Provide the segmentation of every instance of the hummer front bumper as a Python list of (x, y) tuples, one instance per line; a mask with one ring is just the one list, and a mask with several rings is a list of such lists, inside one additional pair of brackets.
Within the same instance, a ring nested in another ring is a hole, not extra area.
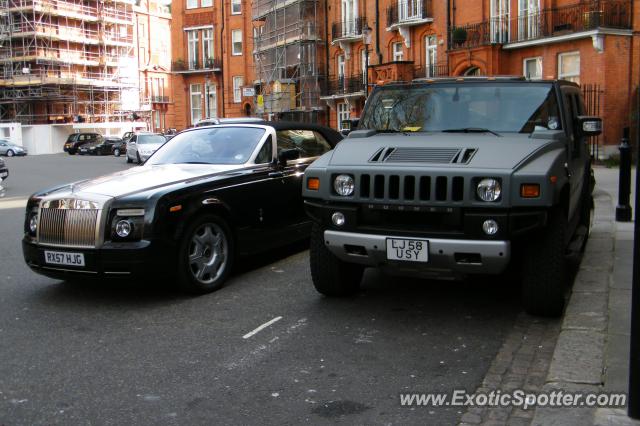
[[(505, 270), (510, 260), (511, 252), (511, 245), (509, 241), (449, 239), (434, 238), (428, 239), (428, 262), (420, 262), (394, 261), (387, 259), (386, 246), (387, 239), (400, 236), (356, 233), (329, 230), (325, 230), (324, 235), (325, 245), (334, 255), (344, 261), (368, 266), (383, 267), (400, 272), (412, 272), (438, 275), (499, 274)], [(405, 235), (400, 238), (410, 238)]]

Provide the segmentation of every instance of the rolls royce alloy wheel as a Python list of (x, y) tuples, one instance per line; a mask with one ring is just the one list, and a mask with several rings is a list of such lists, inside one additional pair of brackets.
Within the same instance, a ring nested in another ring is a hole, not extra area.
[(324, 231), (320, 225), (314, 224), (312, 228), (310, 242), (310, 266), (313, 284), (317, 291), (322, 294), (333, 297), (353, 295), (359, 291), (364, 269), (364, 266), (348, 263), (340, 260), (326, 248), (324, 240)]
[(523, 304), (528, 314), (552, 317), (560, 316), (563, 312), (568, 276), (567, 268), (565, 235), (567, 226), (567, 214), (564, 208), (556, 207), (549, 211), (547, 227), (538, 235), (529, 242), (525, 250), (523, 262), (522, 290)]
[(216, 290), (222, 286), (230, 271), (234, 256), (234, 248), (233, 237), (227, 224), (222, 218), (214, 215), (207, 215), (199, 218), (185, 231), (180, 246), (179, 257), (179, 282), (186, 289), (193, 292), (204, 293)]

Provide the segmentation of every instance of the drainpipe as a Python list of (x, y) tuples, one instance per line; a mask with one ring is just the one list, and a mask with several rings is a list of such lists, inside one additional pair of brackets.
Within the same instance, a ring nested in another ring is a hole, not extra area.
[[(449, 49), (449, 38), (451, 27), (451, 0), (447, 0), (446, 22), (446, 29), (445, 34), (446, 40), (446, 44), (447, 52)], [(449, 64), (450, 66), (449, 58), (449, 54), (447, 53), (446, 57), (447, 69), (449, 72)]]
[(225, 17), (224, 0), (221, 3), (221, 13), (222, 17), (221, 21), (220, 38), (220, 52), (221, 58), (222, 72), (220, 73), (221, 87), (220, 94), (221, 92), (221, 99), (222, 113), (219, 117), (225, 117), (225, 81), (224, 77), (225, 73), (224, 58), (224, 39)]
[[(321, 90), (328, 87), (329, 67), (330, 58), (329, 45), (329, 33), (328, 26), (329, 22), (328, 17), (328, 4), (329, 0), (325, 0), (324, 3), (325, 25), (325, 63), (323, 71), (325, 77), (324, 86)], [(326, 110), (326, 125), (330, 127), (331, 117), (331, 108), (327, 103)], [(338, 130), (339, 128), (339, 122), (338, 124)]]
[(379, 0), (375, 0), (375, 8), (376, 30), (376, 53), (378, 57), (378, 65), (383, 63), (382, 54), (381, 50), (380, 49), (380, 36), (379, 38), (380, 31), (380, 27), (379, 22), (380, 18), (379, 7)]

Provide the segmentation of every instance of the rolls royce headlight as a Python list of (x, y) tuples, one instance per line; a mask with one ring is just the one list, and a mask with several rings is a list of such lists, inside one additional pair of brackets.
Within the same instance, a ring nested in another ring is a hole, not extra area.
[(133, 224), (128, 220), (119, 220), (116, 224), (115, 228), (115, 232), (118, 237), (123, 238), (127, 238), (131, 233), (133, 229)]
[(354, 193), (355, 185), (353, 177), (345, 174), (337, 175), (334, 181), (334, 188), (337, 194), (343, 196), (349, 196)]
[(497, 201), (500, 197), (501, 193), (501, 186), (500, 182), (496, 179), (492, 178), (485, 178), (480, 181), (477, 186), (477, 194), (480, 199), (487, 202), (493, 202)]
[(29, 221), (29, 230), (32, 235), (35, 235), (37, 231), (38, 221), (38, 214), (36, 213), (34, 214), (32, 214)]

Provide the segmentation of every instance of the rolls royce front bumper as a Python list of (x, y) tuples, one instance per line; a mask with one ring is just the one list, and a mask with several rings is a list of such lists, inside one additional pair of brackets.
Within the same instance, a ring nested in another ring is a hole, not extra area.
[[(437, 275), (482, 274), (499, 274), (505, 270), (510, 260), (511, 248), (510, 241), (427, 238), (428, 244), (428, 262), (420, 262), (394, 261), (387, 259), (386, 244), (387, 238), (394, 238), (395, 235), (384, 235), (356, 233), (326, 230), (324, 234), (325, 245), (334, 255), (345, 261), (370, 266), (381, 266), (394, 270), (419, 273), (424, 272), (431, 272)], [(411, 238), (406, 236), (399, 237), (395, 238)], [(423, 241), (424, 237), (417, 237)]]

